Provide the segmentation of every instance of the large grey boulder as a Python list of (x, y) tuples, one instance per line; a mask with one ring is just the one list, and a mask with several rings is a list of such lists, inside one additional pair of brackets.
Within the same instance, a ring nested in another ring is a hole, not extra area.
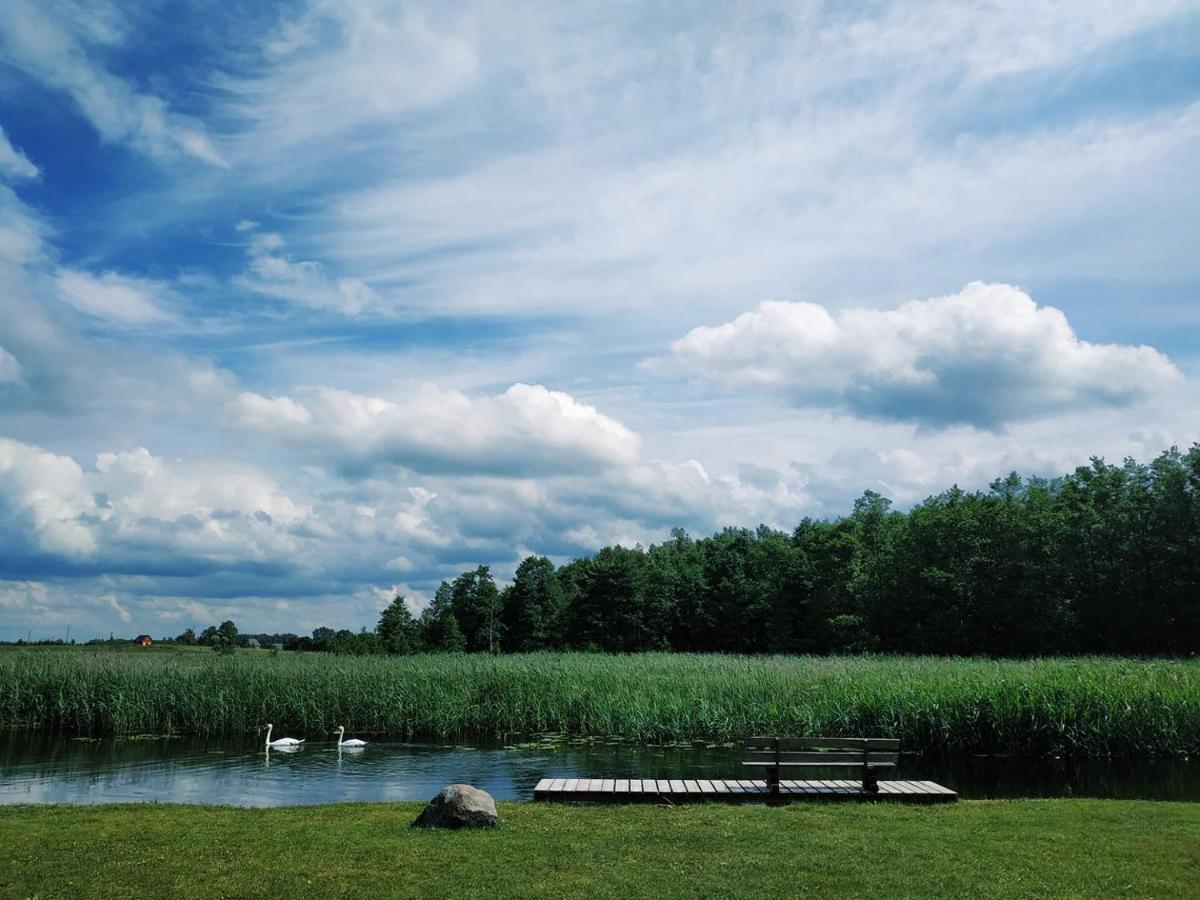
[(412, 827), (435, 827), (455, 829), (465, 827), (490, 827), (498, 825), (498, 817), (494, 800), (487, 792), (466, 784), (453, 784), (442, 789), (429, 803), (413, 823)]

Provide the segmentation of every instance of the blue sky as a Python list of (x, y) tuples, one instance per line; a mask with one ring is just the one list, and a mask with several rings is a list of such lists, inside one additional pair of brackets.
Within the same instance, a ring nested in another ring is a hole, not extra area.
[(727, 524), (793, 526), (801, 517), (840, 514), (868, 487), (907, 505), (954, 483), (975, 488), (1008, 471), (1056, 475), (1096, 455), (1145, 457), (1196, 441), (1200, 334), (1200, 14), (1190, 2), (773, 4), (279, 3), (109, 4), (2, 0), (0, 59), (0, 637), (176, 632), (231, 617), (249, 631), (370, 626), (395, 590), (420, 607), (441, 579), (483, 562), (505, 579), (528, 552), (567, 558), (613, 542), (654, 542), (676, 524), (703, 533)]

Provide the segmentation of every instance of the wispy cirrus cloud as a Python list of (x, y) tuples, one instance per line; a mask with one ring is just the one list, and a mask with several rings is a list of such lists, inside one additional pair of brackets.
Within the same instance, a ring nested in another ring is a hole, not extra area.
[(108, 272), (98, 274), (63, 268), (56, 273), (55, 282), (59, 298), (72, 307), (90, 317), (114, 324), (128, 326), (149, 326), (171, 322), (175, 317), (164, 305), (172, 300), (173, 290), (163, 282)]
[(10, 0), (0, 25), (0, 59), (49, 87), (66, 93), (105, 141), (125, 143), (155, 158), (172, 158), (183, 154), (217, 166), (228, 165), (200, 122), (172, 111), (162, 98), (138, 90), (126, 80), (112, 73), (96, 59), (98, 52), (123, 45), (133, 37), (123, 21), (122, 13), (115, 5), (71, 2), (64, 0), (47, 4)]
[(277, 233), (258, 231), (254, 222), (240, 222), (237, 229), (247, 236), (247, 271), (235, 279), (235, 285), (251, 292), (317, 310), (327, 310), (355, 317), (380, 305), (380, 298), (371, 287), (359, 279), (345, 277), (335, 278), (327, 274), (320, 262), (313, 260), (296, 260), (287, 255), (285, 240)]
[[(264, 150), (294, 159), (298, 153), (312, 152), (313, 146), (353, 137), (356, 131), (367, 131), (364, 140), (371, 144), (371, 134), (382, 131), (398, 137), (404, 116), (441, 104), (471, 86), (477, 74), (479, 33), (474, 10), (434, 4), (398, 4), (355, 0), (336, 2), (317, 0), (283, 12), (278, 28), (261, 42), (263, 65), (252, 77), (227, 76), (221, 83), (229, 98), (229, 114), (246, 127), (239, 153), (260, 159)], [(252, 143), (267, 133), (272, 137), (269, 149)]]
[(21, 382), (23, 377), (23, 369), (18, 359), (5, 349), (0, 346), (0, 384), (13, 384)]
[[(393, 585), (429, 597), (440, 579), (485, 562), (503, 579), (527, 551), (568, 558), (612, 541), (655, 541), (677, 524), (702, 532), (730, 524), (793, 526), (801, 516), (840, 514), (866, 486), (908, 504), (953, 482), (973, 488), (1010, 469), (1053, 476), (1095, 454), (1146, 456), (1194, 438), (1195, 304), (1200, 98), (1192, 66), (1197, 20), (1188, 0), (1030, 5), (886, 2), (850, 8), (773, 2), (666, 9), (652, 4), (345, 2), (168, 6), (15, 1), (0, 20), (6, 103), (0, 169), (0, 507), (0, 634), (43, 622), (92, 629), (174, 629), (229, 618), (251, 628), (370, 625)], [(656, 377), (636, 362), (666, 352), (682, 378)], [(943, 295), (977, 279), (993, 284), (977, 297)], [(821, 306), (761, 304), (768, 297), (820, 298)]]
[(13, 179), (28, 179), (38, 177), (40, 173), (37, 167), (19, 150), (13, 146), (2, 128), (0, 128), (0, 176)]

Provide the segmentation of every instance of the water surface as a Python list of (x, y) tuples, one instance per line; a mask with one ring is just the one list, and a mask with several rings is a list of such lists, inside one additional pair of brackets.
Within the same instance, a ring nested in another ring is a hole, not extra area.
[[(13, 734), (0, 736), (0, 803), (174, 802), (266, 806), (353, 801), (426, 800), (450, 782), (473, 783), (502, 800), (530, 800), (536, 782), (543, 777), (745, 778), (736, 748), (647, 747), (624, 744), (571, 744), (540, 742), (514, 749), (498, 743), (449, 744), (373, 741), (362, 751), (339, 751), (333, 742), (312, 740), (295, 753), (265, 752), (259, 740), (174, 738), (80, 740)], [(895, 778), (932, 780), (957, 790), (964, 798), (1077, 796), (1200, 801), (1200, 763), (1177, 760), (1116, 761), (1096, 760), (1074, 762), (977, 758), (951, 760), (903, 757)], [(845, 770), (813, 771), (810, 778), (846, 778)]]

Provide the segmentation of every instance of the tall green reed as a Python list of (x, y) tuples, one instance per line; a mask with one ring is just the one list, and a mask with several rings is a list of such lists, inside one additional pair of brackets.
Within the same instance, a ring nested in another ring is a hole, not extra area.
[(297, 733), (327, 733), (340, 723), (357, 732), (413, 737), (454, 737), (555, 732), (584, 736), (614, 736), (642, 742), (733, 740), (752, 733), (895, 736), (908, 751), (944, 754), (988, 753), (1030, 756), (1121, 756), (1200, 753), (1200, 662), (1101, 658), (1010, 660), (910, 657), (747, 657), (683, 654), (616, 655), (553, 653), (492, 657), (473, 655), (351, 658), (309, 654), (216, 654), (165, 651), (140, 654), (85, 650), (10, 650), (0, 652), (0, 728), (76, 734), (148, 733), (241, 734), (270, 721)]

